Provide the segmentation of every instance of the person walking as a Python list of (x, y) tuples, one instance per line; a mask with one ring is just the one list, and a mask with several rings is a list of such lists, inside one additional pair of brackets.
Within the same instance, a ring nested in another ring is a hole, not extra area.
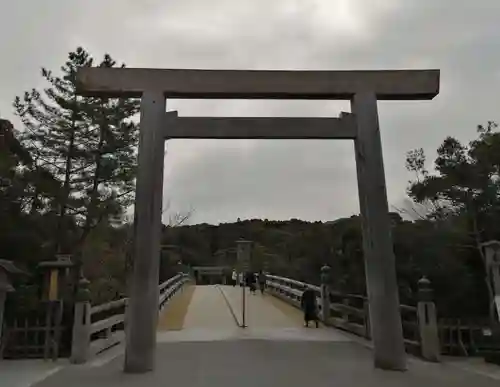
[(246, 276), (246, 283), (249, 288), (249, 289), (252, 294), (255, 294), (256, 290), (256, 282), (255, 273), (251, 272), (248, 272)]
[(301, 306), (304, 313), (304, 326), (309, 328), (309, 322), (314, 320), (316, 328), (320, 327), (317, 314), (317, 308), (316, 293), (310, 288), (307, 286), (302, 294), (301, 301)]
[(264, 294), (266, 283), (266, 274), (261, 270), (260, 269), (258, 277), (259, 285), (260, 290), (262, 295)]
[(233, 269), (231, 279), (232, 279), (232, 283), (233, 287), (235, 287), (237, 283), (238, 278), (238, 274), (237, 274), (236, 270)]

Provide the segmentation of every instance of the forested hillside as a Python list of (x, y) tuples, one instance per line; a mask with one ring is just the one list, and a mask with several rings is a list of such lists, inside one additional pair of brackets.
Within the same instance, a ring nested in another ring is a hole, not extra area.
[[(183, 265), (236, 265), (235, 240), (242, 238), (254, 241), (253, 258), (254, 270), (265, 268), (273, 273), (318, 284), (321, 265), (328, 264), (332, 269), (332, 287), (343, 292), (362, 294), (366, 292), (360, 223), (358, 215), (326, 223), (316, 222), (312, 223), (295, 220), (286, 221), (250, 220), (216, 226), (205, 224), (164, 229), (164, 243), (168, 242), (169, 246), (163, 253), (163, 267), (175, 268), (181, 261)], [(394, 242), (401, 302), (412, 304), (416, 302), (417, 282), (424, 273), (432, 280), (441, 314), (458, 316), (487, 315), (488, 296), (484, 283), (484, 271), (476, 249), (464, 249), (452, 226), (431, 220), (404, 221), (398, 213), (392, 213)]]

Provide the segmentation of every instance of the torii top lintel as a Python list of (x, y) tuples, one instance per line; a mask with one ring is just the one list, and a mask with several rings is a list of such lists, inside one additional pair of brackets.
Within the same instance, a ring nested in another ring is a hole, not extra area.
[(166, 98), (227, 99), (309, 99), (324, 100), (328, 99), (349, 100), (358, 92), (374, 92), (379, 100), (430, 100), (439, 93), (440, 70), (384, 70), (324, 71), (227, 70), (159, 69), (135, 68), (80, 68), (77, 74), (77, 92), (82, 95), (101, 97), (141, 97), (145, 91), (153, 91), (162, 92)]

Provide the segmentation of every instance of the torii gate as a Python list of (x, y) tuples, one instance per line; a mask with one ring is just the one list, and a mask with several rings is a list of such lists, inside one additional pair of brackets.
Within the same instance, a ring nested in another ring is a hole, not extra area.
[[(374, 363), (376, 367), (391, 370), (406, 370), (406, 360), (399, 305), (399, 300), (387, 198), (377, 106), (377, 100), (430, 100), (439, 93), (440, 70), (329, 71), (190, 70), (178, 69), (113, 68), (80, 68), (77, 75), (79, 94), (98, 97), (130, 97), (141, 98), (140, 134), (135, 212), (136, 230), (133, 276), (124, 368), (125, 372), (146, 372), (154, 368), (156, 337), (158, 290), (164, 151), (164, 141), (173, 138), (261, 139), (354, 139), (360, 207), (362, 218), (363, 244), (372, 335), (374, 346)], [(342, 113), (339, 118), (233, 118), (177, 117), (177, 113), (166, 113), (166, 98), (245, 99), (282, 99), (351, 100), (352, 114)]]

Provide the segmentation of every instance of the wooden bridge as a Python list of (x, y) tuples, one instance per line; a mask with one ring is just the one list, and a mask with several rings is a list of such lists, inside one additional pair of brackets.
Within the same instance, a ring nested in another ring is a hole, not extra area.
[[(155, 367), (154, 372), (138, 375), (123, 375), (124, 350), (127, 311), (125, 299), (101, 306), (82, 308), (80, 324), (73, 328), (80, 341), (73, 344), (72, 364), (66, 360), (59, 360), (56, 368), (43, 380), (31, 385), (38, 387), (89, 386), (166, 386), (170, 385), (205, 386), (237, 385), (242, 386), (300, 386), (304, 385), (367, 386), (492, 386), (498, 384), (494, 371), (485, 372), (477, 368), (469, 369), (443, 356), (438, 363), (423, 359), (423, 337), (417, 333), (406, 339), (409, 358), (407, 372), (385, 371), (374, 368), (369, 335), (369, 320), (366, 314), (366, 301), (358, 296), (347, 296), (333, 293), (329, 304), (330, 314), (317, 329), (303, 327), (302, 313), (297, 307), (304, 284), (288, 278), (268, 276), (265, 292), (253, 294), (238, 286), (216, 285), (196, 286), (189, 276), (179, 274), (160, 286), (160, 292)], [(403, 307), (404, 312), (415, 317), (404, 319), (409, 328), (404, 331), (421, 332), (417, 307)], [(98, 321), (96, 316), (105, 311), (112, 314)], [(326, 305), (318, 298), (320, 307)], [(243, 291), (246, 299), (243, 305)], [(321, 290), (311, 285), (314, 290)]]

